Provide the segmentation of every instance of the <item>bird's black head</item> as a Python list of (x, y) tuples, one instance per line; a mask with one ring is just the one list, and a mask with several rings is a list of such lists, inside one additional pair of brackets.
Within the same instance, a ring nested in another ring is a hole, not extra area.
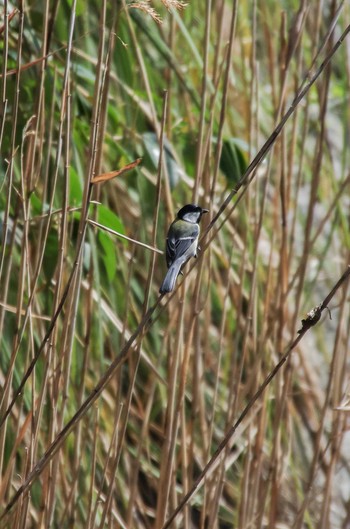
[(200, 220), (203, 214), (208, 212), (208, 210), (200, 207), (200, 206), (192, 204), (187, 204), (180, 209), (177, 215), (177, 218), (183, 220), (193, 223), (199, 223)]

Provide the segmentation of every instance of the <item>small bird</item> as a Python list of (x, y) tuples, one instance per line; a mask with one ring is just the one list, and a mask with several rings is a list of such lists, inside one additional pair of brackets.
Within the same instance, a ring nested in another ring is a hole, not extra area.
[(178, 211), (176, 219), (172, 223), (169, 228), (166, 241), (166, 258), (168, 270), (159, 291), (162, 294), (171, 292), (174, 288), (177, 277), (185, 263), (192, 257), (197, 257), (198, 241), (200, 232), (199, 223), (203, 214), (209, 211), (195, 204), (187, 204)]

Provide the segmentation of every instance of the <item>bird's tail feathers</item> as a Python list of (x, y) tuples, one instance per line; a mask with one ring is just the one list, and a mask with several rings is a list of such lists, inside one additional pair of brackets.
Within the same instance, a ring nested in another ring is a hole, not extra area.
[(162, 294), (171, 292), (174, 289), (176, 280), (178, 275), (179, 275), (183, 263), (181, 260), (174, 262), (169, 268), (161, 286), (159, 292)]

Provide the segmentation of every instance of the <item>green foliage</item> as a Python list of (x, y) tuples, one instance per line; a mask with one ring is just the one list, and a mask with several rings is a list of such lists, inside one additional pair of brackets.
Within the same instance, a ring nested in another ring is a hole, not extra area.
[[(164, 137), (163, 156), (163, 160), (165, 161), (167, 173), (167, 176), (169, 180), (170, 189), (174, 189), (178, 183), (182, 172), (182, 170), (177, 163), (174, 157), (172, 147), (169, 141)], [(145, 146), (147, 152), (152, 162), (155, 169), (158, 168), (160, 152), (160, 146), (156, 134), (151, 132), (143, 133), (143, 139)]]
[(220, 161), (220, 168), (226, 177), (230, 187), (233, 187), (237, 184), (244, 174), (248, 165), (248, 155), (247, 157), (248, 150), (247, 145), (242, 141), (236, 138), (228, 138), (230, 139), (225, 139), (223, 143)]

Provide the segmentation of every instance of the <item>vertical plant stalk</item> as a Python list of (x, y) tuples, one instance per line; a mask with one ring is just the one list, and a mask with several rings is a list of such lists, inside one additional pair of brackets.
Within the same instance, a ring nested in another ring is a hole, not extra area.
[(173, 479), (174, 471), (173, 467), (178, 424), (178, 417), (176, 411), (176, 383), (178, 375), (179, 364), (183, 340), (184, 324), (184, 303), (180, 303), (176, 335), (175, 342), (176, 346), (170, 357), (168, 392), (166, 415), (166, 422), (162, 449), (160, 473), (158, 484), (157, 499), (157, 505), (155, 523), (155, 529), (160, 529), (164, 522), (167, 511), (171, 484)]
[(105, 486), (108, 478), (107, 477), (108, 471), (110, 467), (113, 462), (113, 451), (115, 452), (117, 449), (117, 443), (118, 429), (120, 421), (120, 417), (122, 412), (122, 408), (120, 405), (115, 415), (113, 428), (108, 450), (106, 455), (105, 462), (100, 480), (99, 486), (96, 492), (96, 496), (95, 505), (90, 518), (88, 528), (92, 527), (96, 527), (96, 518), (103, 494), (103, 489)]
[[(9, 220), (10, 211), (13, 186), (14, 160), (16, 149), (16, 138), (20, 90), (20, 69), (22, 61), (22, 52), (24, 21), (23, 5), (19, 13), (19, 28), (17, 46), (17, 69), (15, 85), (15, 91), (12, 116), (11, 149), (9, 163), (7, 192), (6, 203), (2, 228), (3, 232), (1, 253), (0, 258), (0, 278), (2, 277), (2, 273), (5, 257), (9, 228), (8, 224)], [(0, 414), (4, 413), (8, 405), (10, 394), (10, 387), (12, 382), (14, 365), (17, 345), (19, 340), (19, 334), (17, 331), (14, 337), (9, 370), (2, 388), (2, 394), (0, 408)], [(0, 433), (0, 476), (2, 475), (2, 471), (6, 431), (6, 426)], [(17, 314), (17, 322), (20, 323), (20, 310)], [(3, 97), (5, 94), (5, 80), (3, 80)], [(7, 21), (5, 28), (8, 23), (7, 10), (7, 4), (5, 16)], [(5, 116), (2, 118), (5, 120)]]
[(103, 509), (99, 526), (99, 529), (103, 529), (105, 527), (107, 515), (111, 509), (112, 499), (112, 495), (114, 491), (115, 487), (115, 478), (117, 471), (120, 459), (120, 452), (118, 449), (118, 443), (119, 445), (118, 436), (119, 422), (121, 417), (122, 411), (122, 407), (120, 407), (120, 412), (117, 418), (115, 425), (115, 429), (113, 433), (114, 443), (110, 445), (110, 450), (114, 447), (114, 454), (112, 459), (109, 465), (104, 468), (110, 471), (110, 481), (107, 492), (107, 495), (104, 502), (104, 509)]
[[(7, 108), (8, 101), (6, 97), (7, 68), (8, 54), (8, 39), (9, 21), (8, 4), (8, 0), (4, 0), (3, 9), (4, 16), (3, 18), (4, 22), (3, 41), (2, 68), (1, 84), (0, 93), (1, 93), (0, 100), (0, 141), (0, 151), (1, 149), (2, 143), (5, 124), (5, 120)], [(0, 271), (0, 280), (1, 278), (2, 266), (1, 264)], [(1, 263), (3, 259), (3, 255), (1, 255)]]
[(305, 235), (298, 279), (296, 298), (294, 317), (294, 329), (297, 319), (297, 315), (300, 310), (300, 306), (306, 270), (310, 253), (309, 248), (314, 215), (315, 205), (317, 202), (317, 194), (319, 185), (321, 168), (322, 164), (324, 150), (323, 146), (325, 135), (326, 123), (325, 123), (328, 104), (328, 93), (330, 81), (331, 70), (329, 66), (326, 70), (326, 83), (321, 87), (320, 100), (320, 114), (319, 118), (320, 128), (320, 132), (317, 138), (317, 142), (313, 164), (312, 178), (311, 185), (305, 230)]
[(219, 167), (222, 148), (223, 129), (225, 120), (229, 85), (231, 68), (231, 64), (237, 17), (237, 0), (234, 0), (232, 8), (232, 12), (230, 26), (228, 50), (224, 83), (219, 126), (213, 171), (213, 175), (210, 198), (211, 203), (213, 204), (214, 195), (216, 190), (216, 184)]
[(203, 67), (202, 76), (202, 83), (201, 104), (199, 124), (196, 163), (196, 170), (195, 183), (192, 196), (193, 196), (193, 203), (197, 203), (204, 165), (203, 154), (203, 145), (204, 129), (206, 108), (207, 94), (208, 59), (210, 39), (211, 4), (212, 4), (211, 0), (206, 0), (206, 17), (205, 26)]
[[(334, 343), (331, 367), (329, 374), (329, 380), (332, 385), (328, 400), (328, 406), (333, 402), (332, 419), (332, 429), (330, 435), (330, 461), (326, 470), (323, 500), (320, 516), (319, 525), (320, 529), (326, 529), (332, 526), (331, 517), (331, 505), (332, 493), (337, 494), (334, 484), (336, 466), (341, 458), (341, 447), (343, 440), (342, 434), (346, 429), (346, 413), (342, 413), (340, 409), (336, 406), (341, 400), (346, 381), (347, 373), (347, 345), (349, 342), (349, 325), (345, 336), (343, 330), (346, 325), (346, 314), (349, 285), (345, 284), (342, 291), (337, 329)], [(350, 263), (350, 255), (347, 251), (346, 261)]]
[[(227, 314), (229, 305), (231, 284), (230, 275), (230, 271), (232, 263), (233, 253), (233, 245), (229, 257), (229, 265), (227, 269), (227, 279), (223, 302), (222, 301), (223, 312), (220, 325), (219, 346), (219, 353), (217, 356), (217, 363), (215, 371), (215, 381), (211, 417), (209, 426), (208, 439), (209, 440), (205, 460), (209, 460), (212, 449), (215, 424), (215, 413), (219, 390), (220, 380), (219, 381), (222, 358), (224, 350), (224, 340), (225, 330), (228, 314)], [(214, 527), (216, 517), (218, 516), (219, 506), (219, 501), (224, 484), (221, 478), (225, 470), (224, 458), (221, 462), (221, 467), (214, 477), (217, 479), (217, 484), (215, 489), (214, 498), (210, 498), (210, 490), (212, 490), (211, 486), (206, 487), (207, 483), (205, 481), (204, 489), (206, 509), (203, 511), (202, 520), (203, 525), (205, 522), (205, 513), (208, 518), (208, 527)]]
[[(68, 224), (68, 202), (69, 190), (70, 144), (72, 139), (70, 125), (71, 127), (71, 104), (70, 81), (68, 77), (65, 98), (66, 117), (65, 150), (64, 155), (65, 159), (64, 180), (63, 189), (62, 212), (60, 222), (60, 234), (57, 273), (56, 294), (54, 307), (57, 307), (58, 300), (61, 293), (62, 280), (64, 273), (64, 263), (67, 256)], [(48, 484), (48, 489), (49, 493), (47, 507), (48, 525), (52, 524), (54, 513), (55, 497), (54, 493), (55, 489), (57, 468), (57, 464), (54, 460), (51, 469), (50, 480)], [(57, 402), (59, 398), (60, 392), (56, 390), (54, 397), (55, 404), (53, 407), (54, 420), (56, 428), (60, 429), (61, 425), (57, 416)], [(62, 386), (63, 400), (62, 406), (65, 406), (68, 385), (70, 377), (66, 370)], [(58, 379), (62, 371), (60, 367), (55, 378), (54, 385), (59, 385)], [(65, 322), (63, 327), (65, 334), (69, 327)], [(58, 363), (63, 363), (61, 353), (58, 357)], [(65, 342), (64, 338), (61, 336), (61, 343), (61, 348)]]

